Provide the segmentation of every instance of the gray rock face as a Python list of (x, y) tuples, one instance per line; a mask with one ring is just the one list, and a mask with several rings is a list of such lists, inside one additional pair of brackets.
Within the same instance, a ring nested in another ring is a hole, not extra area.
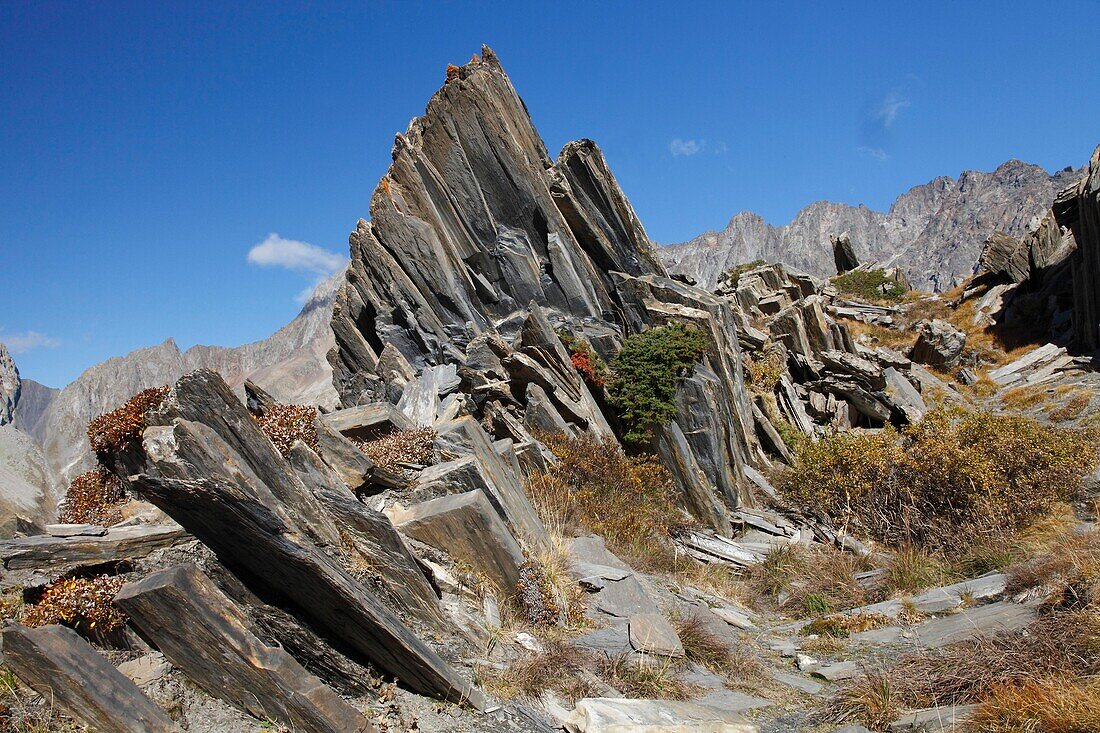
[(966, 335), (951, 324), (945, 321), (935, 319), (923, 322), (919, 327), (917, 338), (910, 355), (913, 361), (934, 366), (949, 367), (957, 363), (966, 345)]
[(8, 424), (14, 420), (15, 410), (20, 394), (20, 376), (17, 368), (5, 345), (0, 342), (0, 426)]
[(609, 271), (638, 275), (663, 271), (638, 220), (594, 143), (586, 140), (568, 144), (553, 163), (522, 102), (492, 51), (485, 47), (482, 59), (470, 62), (433, 96), (423, 117), (415, 119), (394, 144), (392, 165), (371, 199), (371, 222), (360, 221), (350, 240), (352, 262), (336, 303), (332, 323), (338, 345), (331, 355), (336, 385), (346, 406), (363, 402), (364, 376), (374, 371), (383, 347), (388, 341), (416, 367), (462, 359), (468, 343), (532, 302), (581, 318), (598, 318), (619, 307)]
[(229, 385), (242, 393), (245, 380), (254, 381), (283, 402), (330, 405), (336, 403), (331, 381), (331, 370), (324, 358), (333, 341), (328, 325), (337, 277), (321, 285), (296, 318), (269, 338), (235, 348), (195, 346), (183, 353), (171, 338), (158, 345), (137, 350), (124, 357), (113, 358), (88, 369), (52, 399), (33, 425), (33, 432), (58, 479), (58, 491), (62, 491), (76, 475), (95, 466), (84, 430), (89, 420), (117, 407), (131, 396), (145, 389), (173, 383), (183, 375), (200, 368), (212, 368), (221, 373)]
[(694, 277), (703, 287), (715, 287), (721, 274), (739, 264), (761, 259), (786, 265), (822, 277), (836, 272), (830, 238), (848, 232), (855, 254), (859, 259), (900, 265), (915, 289), (947, 290), (972, 273), (986, 239), (997, 230), (1017, 238), (1025, 234), (1032, 220), (1043, 215), (1059, 190), (1079, 179), (1081, 172), (1067, 169), (1052, 175), (1037, 166), (1011, 159), (990, 173), (966, 171), (956, 179), (942, 177), (913, 189), (898, 198), (887, 213), (827, 202), (815, 202), (801, 211), (790, 224), (776, 228), (754, 214), (743, 212), (733, 217), (723, 232), (709, 231), (685, 243), (659, 248), (660, 256), (670, 271)]

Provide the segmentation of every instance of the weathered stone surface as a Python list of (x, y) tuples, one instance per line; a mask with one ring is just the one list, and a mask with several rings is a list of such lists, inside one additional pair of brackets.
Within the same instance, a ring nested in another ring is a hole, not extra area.
[(636, 651), (666, 657), (684, 657), (684, 648), (674, 628), (664, 616), (658, 613), (649, 612), (636, 614), (629, 617), (629, 636), (631, 644)]
[(833, 257), (837, 274), (843, 274), (858, 267), (860, 263), (853, 249), (850, 236), (846, 232), (837, 236), (830, 237), (832, 247)]
[(330, 356), (345, 404), (361, 402), (357, 375), (374, 371), (384, 343), (390, 342), (416, 366), (440, 363), (449, 356), (459, 362), (467, 342), (532, 301), (577, 316), (599, 318), (616, 305), (608, 271), (636, 274), (662, 271), (646, 235), (594, 144), (586, 140), (566, 146), (556, 164), (552, 165), (523, 105), (494, 53), (486, 47), (481, 58), (468, 64), (433, 97), (426, 110), (395, 143), (392, 166), (371, 200), (369, 224), (362, 222), (351, 237), (352, 263), (332, 317), (337, 346)]
[(621, 618), (628, 619), (643, 614), (660, 615), (655, 604), (634, 575), (629, 575), (621, 580), (615, 581), (608, 581), (606, 586), (599, 593), (597, 601), (597, 608), (607, 614)]
[(31, 629), (15, 624), (3, 630), (4, 664), (31, 688), (48, 699), (55, 702), (70, 716), (95, 730), (114, 733), (179, 733), (179, 729), (164, 712), (139, 690), (135, 683), (126, 677), (71, 629), (54, 625)]
[(815, 667), (811, 670), (813, 675), (824, 679), (831, 682), (841, 681), (855, 676), (859, 670), (857, 663), (852, 661), (842, 661), (831, 664)]
[(171, 666), (160, 652), (152, 652), (137, 658), (126, 661), (118, 665), (118, 670), (136, 684), (139, 688), (143, 688), (161, 679), (170, 672)]
[(944, 367), (954, 366), (961, 356), (966, 344), (966, 337), (964, 333), (946, 321), (934, 319), (922, 323), (918, 331), (917, 339), (910, 353), (910, 358), (914, 361), (933, 366)]
[(53, 536), (39, 535), (0, 541), (0, 557), (6, 570), (33, 569), (47, 570), (68, 567), (95, 565), (124, 559), (129, 560), (143, 557), (156, 550), (178, 544), (189, 539), (186, 530), (175, 524), (114, 528), (100, 535)]
[[(495, 450), (488, 436), (477, 420), (469, 415), (445, 424), (437, 425), (437, 446), (461, 456), (470, 456), (476, 464), (476, 471), (463, 471), (462, 476), (475, 483), (463, 484), (465, 490), (479, 488), (484, 490), (487, 497), (500, 514), (517, 539), (534, 547), (547, 547), (550, 539), (523, 488), (522, 476), (514, 470), (510, 462), (505, 462)], [(430, 473), (435, 478), (441, 471)]]
[(464, 561), (482, 572), (506, 594), (513, 592), (519, 580), (519, 570), (524, 561), (522, 550), (482, 491), (475, 490), (438, 498), (412, 506), (404, 510), (395, 510), (390, 516), (402, 532), (424, 543), (447, 552), (452, 559)]
[[(182, 378), (171, 391), (161, 409), (146, 416), (142, 456), (114, 456), (115, 462), (127, 460), (134, 464), (129, 472), (135, 489), (183, 525), (218, 555), (220, 562), (270, 593), (275, 591), (294, 612), (340, 641), (349, 652), (371, 661), (423, 694), (483, 704), (481, 694), (422, 643), (376, 595), (349, 574), (329, 553), (340, 547), (339, 530), (320, 500), (308, 491), (288, 463), (277, 453), (216, 374), (200, 371)], [(381, 578), (383, 583), (400, 583), (400, 578)]]
[(347, 437), (359, 440), (368, 440), (394, 431), (411, 429), (415, 426), (408, 416), (390, 403), (378, 402), (341, 409), (324, 415), (322, 419), (329, 427)]
[(1016, 283), (1022, 282), (1027, 279), (1030, 274), (1030, 265), (1028, 248), (1026, 244), (1017, 239), (998, 231), (993, 233), (986, 241), (978, 260), (977, 271), (981, 273), (988, 273)]
[(565, 721), (565, 729), (571, 733), (757, 733), (758, 727), (748, 723), (737, 713), (688, 702), (602, 698), (586, 698), (578, 701), (575, 709)]
[(190, 678), (210, 694), (232, 703), (260, 719), (274, 719), (292, 728), (310, 733), (338, 733), (375, 730), (364, 717), (280, 648), (266, 645), (252, 633), (242, 612), (193, 565), (181, 565), (153, 574), (124, 586), (116, 597), (116, 602), (131, 618), (145, 637)]

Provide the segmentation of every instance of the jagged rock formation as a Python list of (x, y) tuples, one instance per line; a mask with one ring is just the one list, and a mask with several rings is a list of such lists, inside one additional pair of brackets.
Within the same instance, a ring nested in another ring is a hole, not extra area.
[(972, 274), (984, 241), (996, 230), (1020, 238), (1043, 215), (1056, 193), (1079, 178), (1082, 172), (1068, 168), (1052, 175), (1034, 165), (1011, 159), (990, 173), (965, 170), (957, 179), (941, 177), (901, 195), (885, 214), (861, 207), (818, 201), (801, 210), (791, 223), (777, 228), (753, 213), (737, 213), (722, 232), (709, 231), (685, 243), (660, 248), (660, 256), (670, 271), (692, 276), (704, 287), (715, 287), (722, 273), (738, 265), (759, 259), (780, 263), (822, 277), (835, 273), (830, 238), (848, 232), (858, 259), (900, 265), (915, 288), (946, 291)]
[(1100, 348), (1100, 150), (1100, 146), (1093, 152), (1084, 175), (1060, 191), (1045, 216), (1033, 230), (1018, 240), (998, 231), (985, 244), (978, 267), (979, 276), (965, 295), (971, 297), (981, 294), (976, 317), (1011, 327), (1027, 327), (1042, 332), (1050, 340), (1084, 354), (1090, 354)]
[(62, 489), (75, 476), (95, 465), (85, 435), (85, 426), (90, 419), (113, 409), (140, 390), (172, 383), (182, 375), (199, 368), (212, 368), (222, 373), (228, 383), (242, 393), (245, 380), (249, 379), (261, 385), (285, 402), (332, 406), (335, 402), (330, 369), (324, 357), (333, 344), (329, 324), (338, 275), (321, 284), (296, 318), (267, 339), (234, 348), (195, 346), (183, 353), (171, 338), (158, 345), (137, 350), (124, 357), (112, 358), (87, 370), (52, 399), (30, 429), (46, 455)]
[(711, 344), (704, 362), (688, 380), (676, 421), (659, 429), (653, 448), (674, 470), (694, 513), (715, 527), (728, 529), (727, 508), (751, 500), (740, 469), (755, 446), (735, 329), (736, 313), (707, 292), (668, 279), (641, 225), (595, 144), (586, 140), (568, 144), (552, 163), (522, 103), (490, 48), (482, 56), (458, 70), (393, 146), (394, 163), (371, 198), (371, 223), (361, 221), (351, 237), (351, 263), (332, 316), (337, 347), (329, 355), (344, 406), (385, 399), (396, 391), (378, 372), (387, 349), (426, 375), (417, 382), (396, 390), (427, 389), (435, 400), (434, 374), (441, 368), (457, 369), (468, 410), (491, 426), (496, 437), (530, 444), (532, 430), (554, 428), (610, 436), (614, 433), (597, 394), (577, 374), (554, 326), (590, 340), (598, 351), (613, 354), (625, 336), (653, 325), (681, 322), (701, 328)]
[(15, 409), (20, 396), (20, 376), (13, 359), (4, 344), (0, 343), (0, 426), (10, 423), (14, 420)]
[(0, 343), (0, 537), (8, 536), (25, 527), (19, 526), (25, 521), (31, 524), (46, 519), (53, 509), (52, 501), (53, 473), (48, 463), (26, 427), (36, 423), (44, 404), (48, 404), (52, 391), (30, 380), (23, 380), (13, 359), (4, 344)]

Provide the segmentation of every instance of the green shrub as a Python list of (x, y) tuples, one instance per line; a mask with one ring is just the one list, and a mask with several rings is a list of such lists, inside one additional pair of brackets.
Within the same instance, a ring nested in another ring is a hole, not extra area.
[(726, 272), (724, 278), (728, 283), (730, 287), (736, 287), (741, 275), (756, 268), (767, 264), (765, 260), (758, 259), (750, 262), (737, 265)]
[(906, 293), (906, 289), (898, 282), (892, 278), (887, 277), (883, 269), (876, 270), (854, 270), (836, 277), (833, 281), (839, 291), (868, 300), (898, 300)]
[(665, 327), (653, 328), (627, 338), (612, 364), (613, 376), (609, 384), (609, 401), (617, 410), (627, 430), (623, 438), (627, 443), (637, 446), (645, 445), (651, 440), (653, 427), (669, 422), (675, 413), (674, 397), (679, 383), (703, 357), (707, 343), (704, 333), (675, 322)]
[(808, 510), (822, 512), (837, 524), (895, 547), (909, 546), (954, 557), (965, 555), (971, 545), (1011, 536), (1028, 524), (1050, 513), (1059, 503), (1074, 499), (1081, 488), (1081, 478), (1097, 464), (1097, 452), (1093, 434), (1048, 426), (1029, 418), (942, 406), (927, 414), (923, 421), (899, 432), (889, 427), (878, 434), (844, 433), (802, 446), (796, 464), (779, 476), (779, 487), (788, 498)]

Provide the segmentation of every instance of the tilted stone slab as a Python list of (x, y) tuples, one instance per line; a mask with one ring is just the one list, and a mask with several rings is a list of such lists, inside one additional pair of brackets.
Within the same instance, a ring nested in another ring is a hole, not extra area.
[(65, 627), (54, 625), (31, 629), (15, 623), (2, 631), (4, 664), (30, 687), (48, 700), (54, 701), (70, 716), (95, 730), (105, 733), (180, 733), (178, 726), (130, 680), (111, 664), (75, 632)]
[(505, 593), (512, 593), (520, 580), (519, 571), (524, 561), (523, 551), (481, 490), (441, 497), (415, 505), (403, 511), (395, 511), (392, 516), (400, 531), (415, 539), (446, 552), (454, 559), (464, 561), (484, 573)]
[(378, 402), (347, 408), (323, 415), (321, 419), (330, 427), (347, 437), (360, 440), (369, 440), (396, 430), (414, 429), (415, 425), (406, 415), (390, 403)]
[(335, 733), (375, 731), (362, 714), (306, 670), (282, 648), (267, 646), (250, 631), (245, 614), (192, 564), (168, 568), (122, 587), (114, 602), (126, 612), (149, 642), (155, 645), (170, 662), (211, 695), (223, 699), (262, 720), (273, 719), (304, 733)]
[(577, 702), (576, 708), (564, 722), (565, 729), (571, 733), (757, 733), (758, 727), (749, 723), (738, 713), (688, 702), (605, 698), (586, 698)]
[(33, 569), (46, 570), (63, 567), (93, 565), (120, 560), (141, 559), (156, 550), (175, 545), (190, 539), (186, 531), (178, 525), (153, 525), (149, 526), (123, 527), (109, 530), (101, 535), (88, 535), (62, 536), (40, 535), (0, 541), (0, 557), (6, 570)]

